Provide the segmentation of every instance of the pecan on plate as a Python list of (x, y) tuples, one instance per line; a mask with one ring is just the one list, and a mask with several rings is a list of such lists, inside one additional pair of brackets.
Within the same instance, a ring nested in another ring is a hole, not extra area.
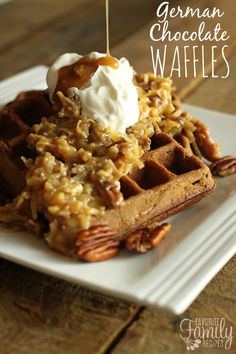
[(215, 143), (214, 142), (210, 136), (210, 133), (208, 127), (203, 123), (197, 120), (194, 120), (193, 122), (196, 129), (194, 132), (194, 136), (198, 147), (203, 156), (204, 157), (208, 160), (213, 162), (220, 158), (220, 151), (219, 147), (220, 146)]
[(232, 156), (225, 156), (217, 160), (209, 166), (210, 169), (213, 175), (218, 175), (222, 177), (228, 176), (233, 174), (236, 173), (236, 158)]
[(167, 222), (164, 223), (151, 230), (147, 228), (137, 230), (128, 235), (126, 239), (125, 240), (125, 245), (128, 250), (133, 251), (140, 253), (144, 253), (152, 249), (157, 247), (160, 243), (167, 235), (170, 230), (171, 226), (171, 224)]
[(117, 235), (116, 231), (112, 229), (107, 225), (95, 225), (86, 230), (83, 230), (78, 233), (76, 241), (77, 253), (80, 259), (83, 259), (90, 262), (102, 261), (114, 257), (118, 253), (119, 247), (119, 242), (116, 237)]

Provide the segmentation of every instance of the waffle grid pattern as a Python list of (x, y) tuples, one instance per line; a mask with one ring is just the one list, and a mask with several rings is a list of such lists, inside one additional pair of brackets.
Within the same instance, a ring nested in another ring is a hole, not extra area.
[(121, 190), (123, 193), (125, 199), (149, 189), (154, 188), (176, 178), (176, 177), (201, 168), (202, 166), (202, 162), (194, 156), (190, 156), (186, 154), (186, 151), (169, 136), (167, 134), (158, 132), (152, 137), (151, 150), (143, 156), (144, 166), (141, 170), (137, 168), (132, 171), (129, 175), (122, 178), (121, 183)]
[(33, 154), (26, 145), (26, 140), (30, 127), (34, 124), (40, 121), (42, 116), (52, 113), (51, 107), (46, 97), (42, 91), (30, 91), (19, 94), (15, 100), (7, 105), (0, 113), (0, 203), (4, 203), (13, 197), (15, 197), (23, 188), (25, 184), (25, 167), (21, 159), (21, 156), (29, 157)]

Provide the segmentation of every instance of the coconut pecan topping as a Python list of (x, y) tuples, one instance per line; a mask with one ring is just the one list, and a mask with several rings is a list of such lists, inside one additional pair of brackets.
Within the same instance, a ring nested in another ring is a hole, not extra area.
[(116, 237), (118, 233), (114, 230), (113, 230), (107, 225), (95, 225), (86, 230), (82, 230), (77, 236), (76, 243), (77, 250), (77, 254), (80, 258), (90, 262), (102, 261), (114, 257), (118, 253), (119, 247), (119, 242)]
[(152, 249), (157, 247), (160, 243), (167, 235), (171, 227), (170, 223), (166, 222), (160, 225), (159, 225), (154, 229), (150, 230), (147, 228), (137, 230), (128, 235), (128, 236), (125, 240), (125, 245), (128, 250), (133, 251), (140, 253), (144, 253)]
[(97, 175), (93, 174), (92, 176), (91, 174), (91, 180), (95, 186), (97, 190), (102, 197), (107, 208), (116, 208), (122, 204), (124, 200), (123, 195), (120, 190), (120, 183), (119, 181), (115, 181), (111, 183), (107, 181), (102, 181)]
[(209, 166), (211, 171), (213, 175), (218, 175), (222, 177), (228, 176), (232, 174), (236, 173), (236, 158), (232, 156), (226, 156), (219, 159), (213, 163)]

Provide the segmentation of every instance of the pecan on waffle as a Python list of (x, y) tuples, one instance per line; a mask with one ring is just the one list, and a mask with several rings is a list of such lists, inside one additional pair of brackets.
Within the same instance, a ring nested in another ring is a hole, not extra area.
[(41, 120), (42, 116), (47, 116), (52, 113), (52, 109), (46, 94), (42, 91), (29, 91), (20, 93), (15, 100), (8, 104), (0, 113), (0, 203), (2, 204), (19, 194), (25, 186), (25, 167), (21, 159), (22, 154), (27, 157), (33, 153), (27, 148), (26, 139), (29, 133), (30, 127)]

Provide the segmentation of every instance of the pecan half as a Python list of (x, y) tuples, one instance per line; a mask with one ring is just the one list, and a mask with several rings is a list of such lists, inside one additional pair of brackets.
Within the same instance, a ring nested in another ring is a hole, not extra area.
[(116, 181), (113, 183), (106, 181), (102, 181), (99, 177), (95, 175), (91, 175), (91, 180), (95, 186), (97, 190), (103, 199), (105, 203), (108, 208), (116, 208), (122, 204), (124, 199), (123, 196), (122, 192), (120, 190), (120, 182)]
[(118, 233), (107, 225), (96, 225), (91, 227), (87, 230), (83, 230), (78, 233), (76, 241), (77, 254), (80, 258), (90, 262), (102, 261), (114, 257), (118, 253), (119, 247), (119, 242), (116, 237)]
[(133, 251), (140, 253), (144, 253), (152, 249), (157, 247), (160, 243), (167, 235), (170, 230), (171, 226), (171, 224), (167, 222), (164, 223), (160, 225), (158, 225), (155, 229), (151, 230), (147, 228), (137, 230), (128, 235), (126, 239), (125, 240), (125, 245), (128, 250)]
[(196, 140), (196, 142), (203, 156), (204, 157), (208, 160), (213, 162), (214, 161), (220, 158), (220, 151), (219, 146), (215, 143), (214, 142), (210, 136), (210, 133), (208, 127), (203, 123), (199, 121), (195, 120), (193, 122), (196, 128), (194, 132), (194, 136)]
[(232, 156), (225, 156), (217, 160), (209, 166), (210, 169), (213, 175), (218, 175), (222, 177), (228, 176), (233, 174), (236, 173), (236, 158)]

